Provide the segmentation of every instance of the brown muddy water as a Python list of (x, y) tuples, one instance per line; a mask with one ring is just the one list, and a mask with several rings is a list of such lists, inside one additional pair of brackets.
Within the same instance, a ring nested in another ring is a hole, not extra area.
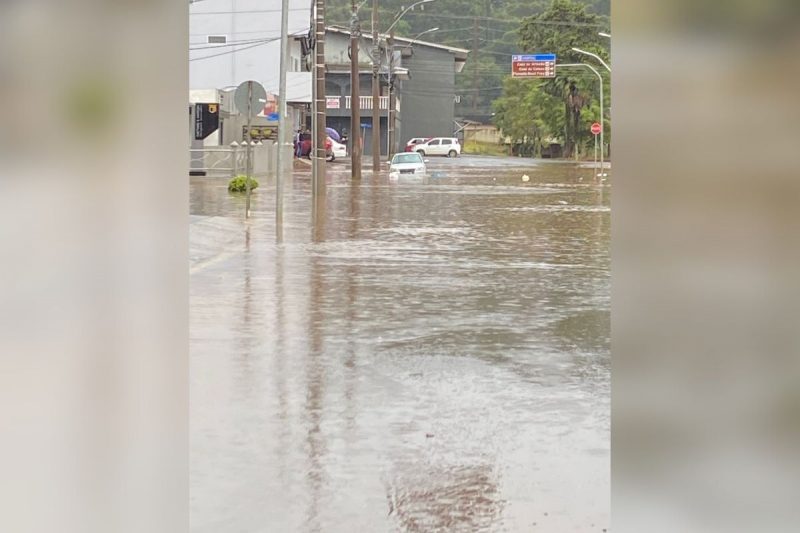
[(610, 187), (590, 185), (592, 171), (572, 164), (500, 158), (461, 157), (454, 160), (431, 158), (426, 180), (391, 180), (385, 172), (375, 176), (365, 170), (361, 185), (351, 187), (346, 163), (329, 164), (327, 200), (312, 225), (310, 172), (300, 170), (286, 186), (283, 243), (276, 244), (273, 185), (267, 180), (253, 193), (253, 217), (245, 223), (243, 198), (228, 194), (225, 179), (191, 178), (191, 519), (193, 532), (443, 532), (602, 531), (609, 526), (610, 346)]

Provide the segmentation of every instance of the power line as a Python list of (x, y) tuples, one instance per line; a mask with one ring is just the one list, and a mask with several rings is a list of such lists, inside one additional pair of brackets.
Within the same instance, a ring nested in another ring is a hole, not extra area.
[[(190, 16), (195, 15), (218, 15), (241, 14), (260, 14), (277, 13), (281, 13), (282, 9), (266, 9), (264, 10), (247, 10), (225, 11), (201, 11), (189, 12)], [(290, 8), (289, 11), (308, 11), (308, 8)]]
[(280, 39), (280, 37), (274, 37), (272, 38), (252, 39), (236, 41), (229, 41), (225, 43), (214, 44), (204, 43), (196, 43), (196, 47), (190, 44), (189, 51), (209, 49), (215, 49), (259, 43), (268, 43)]
[(521, 18), (505, 19), (492, 17), (465, 15), (450, 15), (425, 12), (416, 13), (411, 11), (408, 15), (424, 15), (428, 17), (452, 19), (465, 20), (471, 20), (475, 19), (496, 22), (515, 24), (524, 22), (530, 24), (563, 26), (586, 27), (604, 27), (608, 24), (600, 23), (586, 23), (566, 21), (544, 21)]
[(254, 44), (233, 50), (229, 50), (216, 54), (193, 58), (190, 58), (190, 62), (203, 60), (221, 56), (226, 55), (232, 54), (237, 52), (250, 49), (268, 44), (281, 39), (278, 37)]
[[(214, 54), (190, 59), (190, 61), (197, 61), (234, 53), (271, 43), (280, 40), (280, 36), (261, 39), (255, 39), (243, 41), (233, 42), (222, 44), (215, 44), (192, 47), (190, 46), (190, 51), (214, 48), (216, 49), (233, 46), (242, 46), (239, 48), (225, 51), (218, 54)], [(299, 30), (294, 30), (289, 32), (290, 36), (302, 35), (305, 31), (303, 28)]]

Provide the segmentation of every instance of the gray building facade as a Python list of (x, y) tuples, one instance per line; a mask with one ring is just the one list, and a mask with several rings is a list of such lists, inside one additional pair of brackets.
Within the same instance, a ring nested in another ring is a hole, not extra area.
[(456, 92), (455, 77), (462, 69), (467, 57), (468, 51), (429, 43), (399, 40), (395, 48), (400, 51), (402, 65), (408, 72), (408, 79), (399, 82), (398, 92), (402, 111), (398, 116), (397, 137), (401, 151), (408, 139), (418, 137), (454, 136), (455, 126), (454, 122), (455, 114)]

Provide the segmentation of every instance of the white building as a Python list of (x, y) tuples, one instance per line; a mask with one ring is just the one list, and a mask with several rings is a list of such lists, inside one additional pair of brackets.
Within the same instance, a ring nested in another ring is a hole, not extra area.
[[(232, 90), (244, 81), (253, 80), (262, 84), (269, 94), (277, 95), (279, 90), (281, 23), (281, 0), (190, 0), (190, 103), (221, 103), (221, 120), (228, 126), (206, 139), (205, 144), (227, 144), (237, 139), (242, 124), (235, 117), (236, 110), (232, 103)], [(287, 78), (287, 101), (290, 105), (289, 120), (293, 127), (299, 126), (301, 109), (311, 101), (311, 72), (302, 72), (300, 42), (292, 37), (308, 35), (311, 19), (311, 0), (289, 0), (289, 56)], [(266, 126), (270, 124), (262, 114), (253, 124)]]

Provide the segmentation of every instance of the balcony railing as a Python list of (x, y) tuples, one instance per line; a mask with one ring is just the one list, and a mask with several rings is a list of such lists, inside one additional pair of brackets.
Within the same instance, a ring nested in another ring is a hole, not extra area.
[[(326, 105), (328, 109), (351, 109), (351, 96), (326, 96)], [(373, 100), (372, 96), (360, 96), (360, 110), (373, 110)], [(379, 110), (388, 110), (389, 106), (389, 96), (381, 96), (379, 99)]]

